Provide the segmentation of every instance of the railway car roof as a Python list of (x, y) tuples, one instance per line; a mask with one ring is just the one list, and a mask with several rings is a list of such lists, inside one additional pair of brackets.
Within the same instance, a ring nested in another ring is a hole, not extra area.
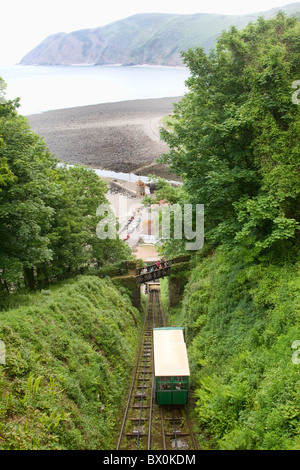
[(185, 341), (184, 342), (183, 328), (158, 328), (153, 330), (154, 348), (154, 360), (155, 376), (189, 376), (190, 374), (187, 353)]

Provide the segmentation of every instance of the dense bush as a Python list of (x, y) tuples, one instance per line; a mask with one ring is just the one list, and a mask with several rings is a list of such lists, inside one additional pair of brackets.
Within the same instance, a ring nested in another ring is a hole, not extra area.
[(204, 439), (201, 445), (208, 448), (227, 449), (299, 449), (300, 387), (300, 364), (294, 363), (292, 356), (295, 351), (291, 348), (294, 341), (300, 340), (300, 264), (286, 266), (247, 263), (242, 249), (228, 252), (219, 249), (215, 255), (204, 259), (193, 269), (181, 308), (177, 314), (186, 330), (192, 381), (195, 394), (198, 429), (210, 439)]
[(136, 347), (139, 334), (140, 314), (131, 304), (127, 296), (119, 292), (109, 278), (99, 279), (94, 276), (83, 276), (37, 294), (31, 294), (26, 305), (0, 314), (0, 339), (6, 344), (6, 364), (0, 366), (0, 449), (112, 449), (112, 435), (118, 414), (121, 399), (126, 395), (128, 382), (128, 373), (133, 365)]

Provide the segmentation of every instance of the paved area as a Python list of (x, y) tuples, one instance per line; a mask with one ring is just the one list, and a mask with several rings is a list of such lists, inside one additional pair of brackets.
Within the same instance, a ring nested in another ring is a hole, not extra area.
[[(144, 235), (147, 243), (149, 238), (148, 235), (153, 234), (154, 226), (147, 208), (142, 204), (143, 196), (137, 196), (133, 197), (120, 192), (115, 191), (112, 193), (108, 193), (106, 197), (111, 204), (116, 216), (119, 220), (120, 228), (119, 232), (120, 238), (125, 238), (129, 236), (127, 240), (124, 240), (133, 250), (135, 256), (140, 259), (153, 261), (157, 259), (158, 255), (158, 249), (152, 244), (144, 244)], [(135, 187), (130, 183), (122, 182), (122, 186), (127, 187), (132, 191)]]

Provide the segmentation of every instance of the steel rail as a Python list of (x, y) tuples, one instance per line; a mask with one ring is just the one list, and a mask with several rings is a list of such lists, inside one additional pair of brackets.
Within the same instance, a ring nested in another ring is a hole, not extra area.
[[(129, 408), (134, 388), (136, 381), (137, 373), (139, 365), (139, 360), (137, 360), (134, 371), (133, 378), (126, 407), (122, 424), (120, 432), (116, 450), (119, 450), (123, 436)], [(149, 313), (148, 308), (149, 310), (149, 305), (151, 305), (151, 296), (149, 296), (149, 298), (147, 308), (147, 315), (145, 315), (143, 327), (143, 333), (145, 331)], [(142, 334), (137, 357), (139, 358), (141, 353), (144, 338), (144, 334)]]
[[(152, 369), (151, 388), (150, 407), (149, 420), (148, 431), (148, 435), (147, 450), (151, 450), (151, 438), (152, 420), (153, 406), (155, 393), (154, 384), (154, 368)], [(155, 326), (155, 316), (153, 313), (152, 320), (152, 331)], [(152, 364), (154, 364), (153, 353), (153, 338), (152, 341), (152, 349), (151, 358)], [(156, 291), (153, 291), (155, 298)], [(152, 301), (152, 309), (153, 307), (153, 299)]]

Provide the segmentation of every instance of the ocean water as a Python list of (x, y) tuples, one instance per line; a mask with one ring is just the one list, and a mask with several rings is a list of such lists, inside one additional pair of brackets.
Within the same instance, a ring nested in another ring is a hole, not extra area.
[(143, 66), (55, 66), (26, 66), (16, 65), (0, 67), (0, 76), (7, 82), (6, 99), (22, 98), (19, 113), (26, 116), (51, 110), (102, 103), (141, 99), (172, 97), (182, 96), (186, 90), (185, 82), (189, 75), (189, 70), (183, 67)]

